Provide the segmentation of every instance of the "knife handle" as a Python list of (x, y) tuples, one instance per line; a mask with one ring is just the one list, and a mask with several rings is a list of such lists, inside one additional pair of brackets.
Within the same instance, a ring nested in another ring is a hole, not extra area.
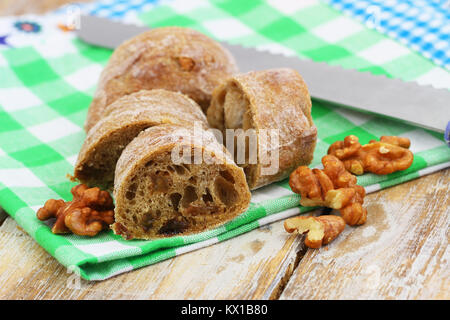
[(446, 142), (449, 147), (450, 147), (450, 120), (447, 124), (444, 136)]

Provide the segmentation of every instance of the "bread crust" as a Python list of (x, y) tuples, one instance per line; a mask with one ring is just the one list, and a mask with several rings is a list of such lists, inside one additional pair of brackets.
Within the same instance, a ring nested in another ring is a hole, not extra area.
[(89, 131), (78, 156), (74, 171), (74, 177), (81, 182), (93, 186), (99, 186), (111, 190), (114, 177), (115, 164), (121, 152), (131, 140), (143, 130), (149, 127), (166, 123), (177, 124), (188, 127), (197, 122), (204, 128), (208, 127), (206, 118), (201, 109), (194, 101), (182, 94), (161, 89), (143, 90), (120, 98), (110, 105), (105, 111), (106, 117), (102, 119)]
[[(258, 152), (277, 148), (279, 153), (279, 169), (275, 174), (261, 175), (262, 166), (258, 157), (258, 163), (246, 169), (247, 179), (251, 190), (285, 178), (297, 167), (301, 165), (308, 165), (312, 160), (317, 138), (317, 130), (312, 120), (311, 113), (311, 101), (307, 86), (296, 70), (283, 68), (262, 71), (257, 71), (236, 75), (228, 79), (214, 90), (210, 108), (207, 113), (207, 118), (210, 125), (223, 131), (229, 127), (226, 122), (227, 118), (240, 116), (246, 113), (251, 121), (251, 125), (258, 135)], [(279, 141), (279, 146), (270, 145), (270, 141), (259, 139), (261, 129), (278, 129)], [(226, 95), (231, 91), (236, 92), (240, 95), (242, 104), (232, 108), (228, 107), (224, 110)]]
[(89, 109), (85, 127), (86, 132), (100, 120), (106, 107), (120, 97), (144, 89), (164, 89), (181, 92), (189, 96), (205, 110), (209, 105), (213, 89), (222, 81), (239, 70), (230, 53), (217, 42), (195, 30), (178, 27), (165, 27), (149, 30), (121, 44), (114, 52), (102, 73), (92, 102)]
[[(140, 187), (137, 178), (143, 183), (150, 179), (145, 173), (150, 163), (159, 165), (158, 160), (162, 155), (168, 155), (177, 147), (181, 148), (186, 147), (193, 151), (209, 155), (207, 163), (191, 164), (191, 168), (198, 168), (203, 169), (202, 173), (210, 171), (219, 172), (227, 171), (233, 182), (233, 187), (237, 197), (232, 204), (226, 205), (220, 202), (213, 185), (214, 181), (210, 181), (204, 176), (192, 176), (208, 186), (211, 193), (211, 205), (216, 205), (221, 209), (214, 213), (208, 213), (191, 216), (188, 209), (183, 208), (176, 212), (172, 209), (174, 216), (196, 222), (176, 234), (185, 235), (199, 232), (213, 228), (232, 219), (247, 209), (251, 195), (242, 169), (236, 165), (230, 155), (211, 133), (203, 130), (201, 137), (192, 134), (183, 127), (168, 124), (153, 127), (141, 132), (124, 150), (116, 165), (114, 191), (114, 195), (116, 203), (115, 214), (115, 223), (112, 228), (116, 234), (121, 234), (124, 238), (151, 239), (171, 236), (160, 232), (156, 229), (146, 229), (142, 224), (143, 215), (142, 210), (132, 209), (132, 202), (141, 201), (145, 205), (156, 198), (153, 186), (145, 188), (147, 195), (142, 194), (140, 200), (136, 200), (137, 196), (131, 200), (127, 193), (131, 188), (138, 193)], [(160, 197), (169, 197), (168, 192), (182, 192), (183, 183), (174, 190), (161, 193)], [(164, 166), (170, 166), (174, 164), (166, 159), (160, 164)], [(158, 211), (158, 207), (152, 206), (149, 211)], [(163, 212), (159, 219), (164, 219), (164, 208), (159, 208)], [(191, 135), (190, 142), (184, 139), (187, 135)], [(177, 172), (173, 172), (172, 180), (175, 180)], [(150, 200), (142, 201), (144, 196), (147, 196)], [(198, 211), (202, 212), (204, 207), (200, 206)], [(201, 199), (202, 195), (197, 193), (197, 198)], [(155, 221), (160, 230), (161, 224)], [(222, 179), (218, 173), (216, 178)], [(129, 215), (134, 215), (132, 220)], [(157, 173), (164, 169), (158, 169)]]

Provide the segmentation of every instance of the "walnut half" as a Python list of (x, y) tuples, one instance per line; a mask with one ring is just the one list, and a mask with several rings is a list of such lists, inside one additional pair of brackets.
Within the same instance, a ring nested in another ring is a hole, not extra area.
[(287, 219), (284, 223), (285, 230), (290, 233), (296, 231), (300, 234), (307, 233), (305, 240), (305, 245), (310, 248), (318, 248), (329, 243), (337, 237), (345, 228), (345, 222), (341, 217), (332, 215), (318, 216), (320, 217), (308, 216), (309, 217), (299, 216)]
[(346, 170), (343, 163), (337, 158), (331, 155), (327, 155), (322, 158), (323, 170), (317, 169), (311, 169), (305, 166), (301, 166), (291, 173), (290, 177), (289, 184), (293, 192), (301, 194), (300, 204), (304, 206), (324, 206), (339, 210), (342, 217), (348, 225), (358, 225), (366, 223), (367, 214), (367, 210), (362, 207), (365, 195), (365, 191), (363, 187), (358, 185), (356, 177)]

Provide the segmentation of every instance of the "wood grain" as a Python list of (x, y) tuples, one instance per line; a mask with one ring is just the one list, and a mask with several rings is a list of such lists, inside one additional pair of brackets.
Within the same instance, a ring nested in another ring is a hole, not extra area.
[(450, 290), (449, 239), (450, 207), (449, 187), (450, 183), (450, 169), (376, 193), (368, 197), (368, 219), (365, 225), (354, 228), (348, 227), (332, 245), (318, 250), (309, 250), (303, 258), (290, 279), (280, 298), (285, 299), (450, 299)]
[(90, 282), (82, 280), (71, 274), (47, 253), (30, 237), (19, 229), (14, 221), (9, 217), (0, 229), (0, 255), (2, 259), (0, 266), (0, 298), (5, 299), (213, 299), (268, 299), (272, 295), (278, 295), (279, 285), (285, 281), (284, 276), (292, 274), (297, 256), (297, 251), (301, 251), (303, 247), (300, 237), (287, 238), (281, 221), (224, 242), (202, 249), (144, 268), (100, 282)]

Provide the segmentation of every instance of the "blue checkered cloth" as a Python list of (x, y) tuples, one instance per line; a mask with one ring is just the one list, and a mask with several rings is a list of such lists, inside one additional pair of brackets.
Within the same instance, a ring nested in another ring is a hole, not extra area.
[(450, 70), (450, 0), (324, 0), (336, 9), (352, 16), (380, 32), (384, 33), (415, 50), (431, 60), (438, 65)]

